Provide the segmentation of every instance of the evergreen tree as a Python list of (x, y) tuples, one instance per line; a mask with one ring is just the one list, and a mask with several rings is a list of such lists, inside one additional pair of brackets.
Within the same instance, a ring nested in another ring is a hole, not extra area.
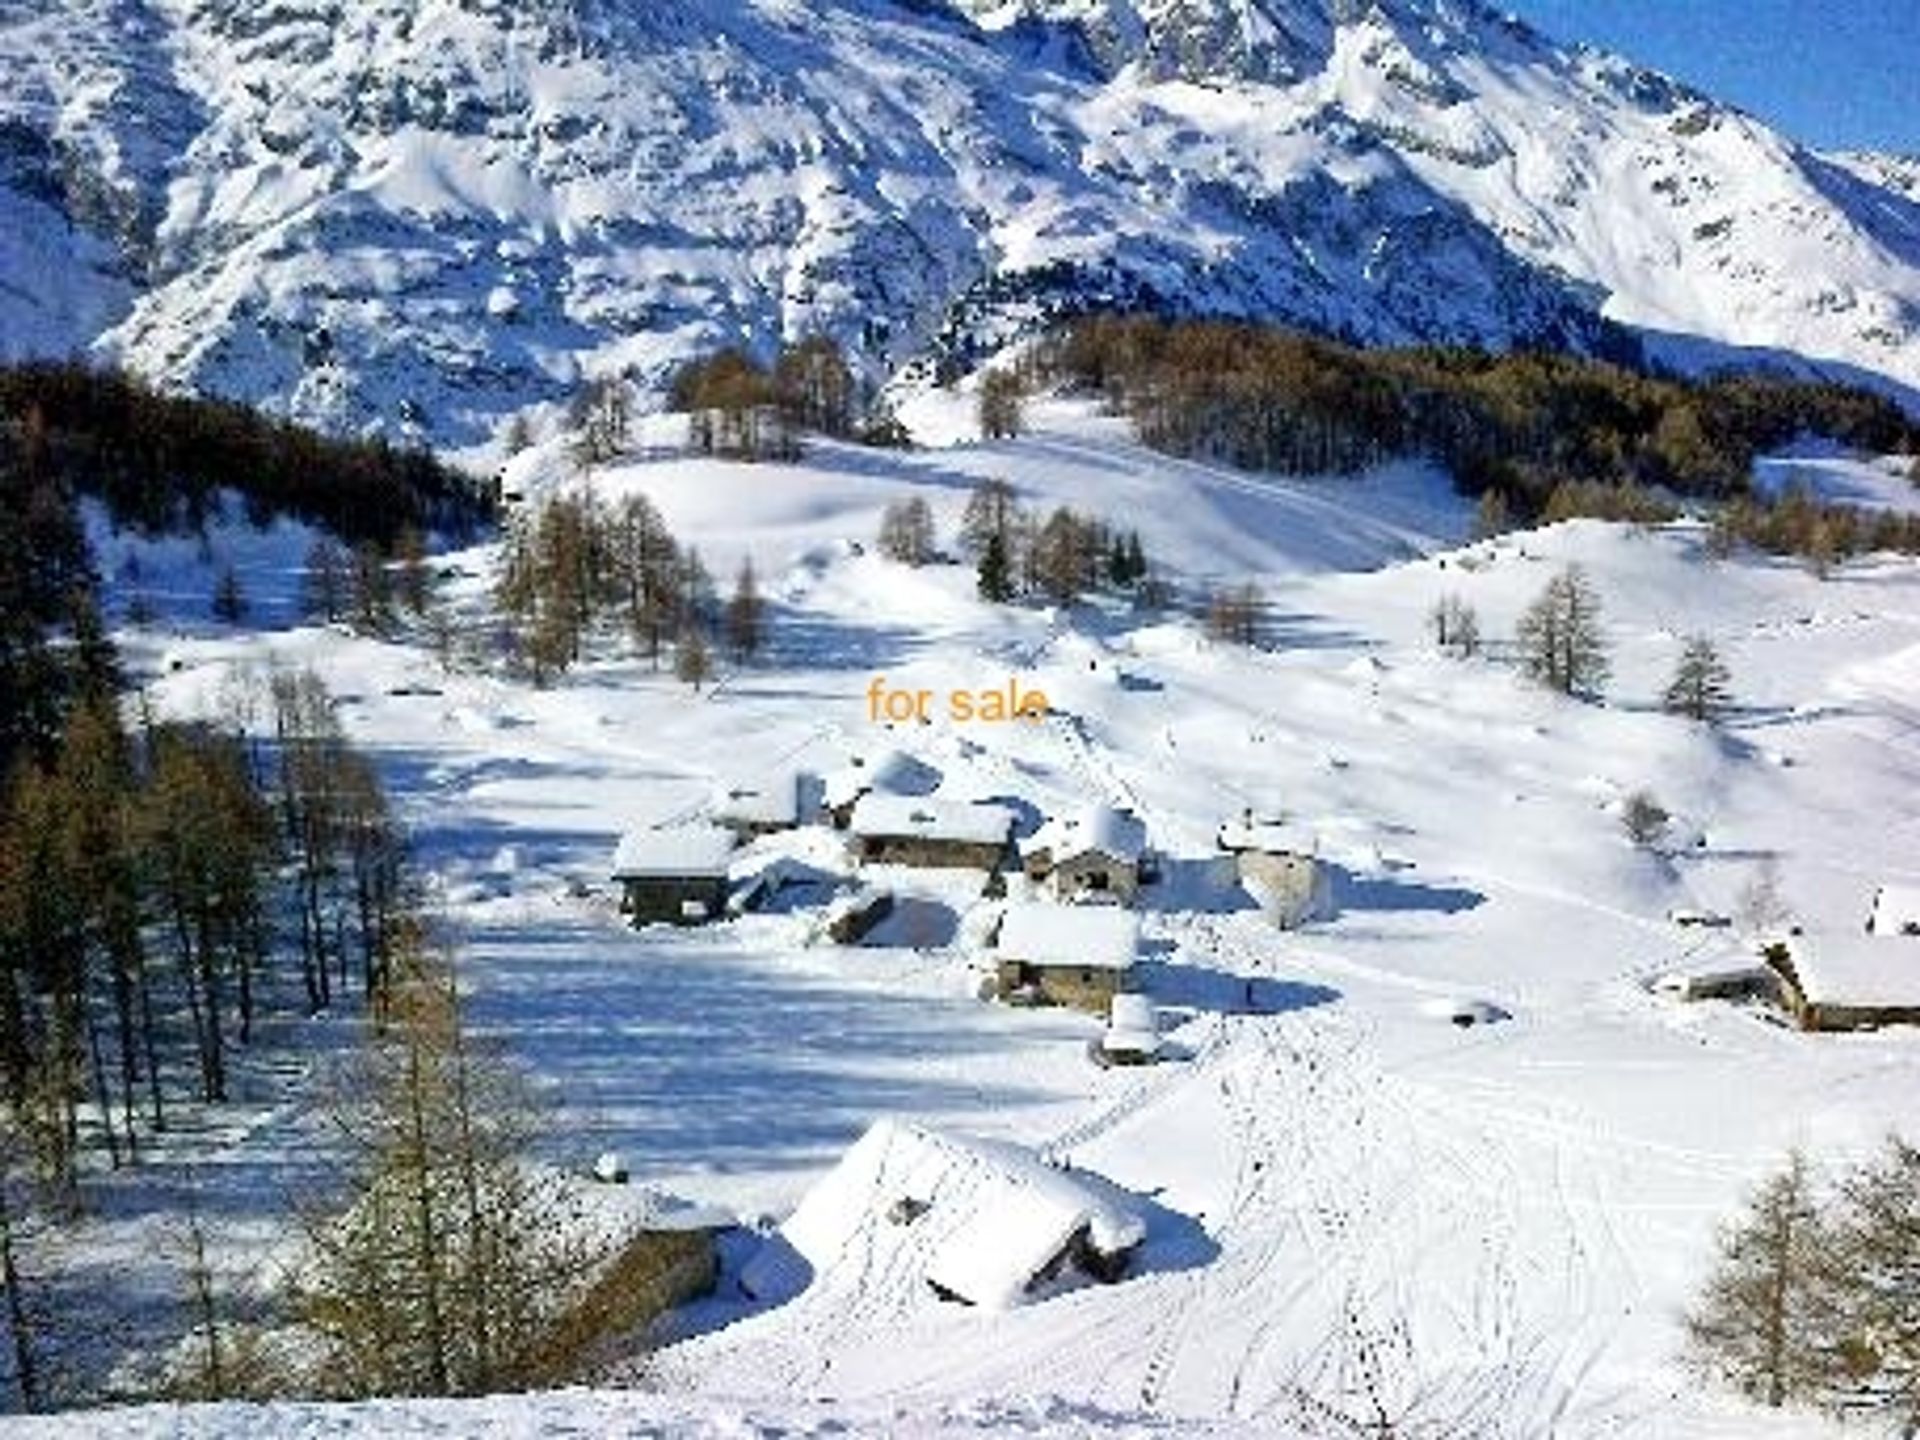
[(428, 561), (425, 539), (417, 529), (410, 526), (402, 530), (396, 542), (395, 553), (399, 571), (399, 602), (415, 621), (423, 618), (431, 601), (433, 577)]
[(1519, 622), (1516, 638), (1523, 668), (1531, 678), (1563, 694), (1594, 699), (1603, 691), (1610, 669), (1597, 595), (1581, 566), (1569, 565), (1553, 578)]
[(838, 346), (827, 336), (813, 336), (783, 348), (775, 362), (772, 378), (774, 401), (785, 423), (793, 430), (809, 429), (833, 438), (845, 438), (852, 434), (855, 385), (853, 376)]
[(1838, 1298), (1833, 1326), (1839, 1335), (1838, 1376), (1830, 1385), (1839, 1403), (1890, 1411), (1910, 1434), (1920, 1430), (1920, 1147), (1890, 1136), (1880, 1157), (1845, 1176), (1840, 1187), (1841, 1204), (1833, 1225)]
[(295, 1312), (326, 1344), (322, 1384), (351, 1397), (472, 1394), (563, 1380), (588, 1346), (606, 1337), (564, 1325), (585, 1280), (606, 1257), (605, 1245), (581, 1224), (581, 1205), (569, 1182), (530, 1163), (542, 1119), (519, 1075), (481, 1048), (468, 1032), (451, 962), (411, 920), (392, 939), (393, 984), (379, 1026), (330, 1105), (340, 1129), (354, 1145), (338, 1203), (304, 1218), (309, 1255), (291, 1285)]
[(879, 543), (882, 554), (888, 558), (916, 567), (926, 564), (934, 557), (934, 530), (931, 509), (924, 498), (914, 497), (908, 500), (890, 503), (883, 512)]
[(982, 436), (987, 439), (1015, 438), (1025, 429), (1024, 388), (1018, 375), (1010, 369), (988, 370), (980, 379), (978, 395), (978, 419)]
[(1490, 488), (1482, 492), (1476, 511), (1474, 533), (1477, 539), (1490, 539), (1505, 533), (1511, 526), (1509, 505), (1506, 496), (1501, 491)]
[(393, 587), (386, 556), (375, 542), (364, 541), (354, 549), (351, 571), (351, 602), (353, 626), (364, 635), (383, 635), (391, 628), (393, 617)]
[(691, 686), (696, 694), (713, 675), (712, 657), (702, 627), (696, 623), (689, 623), (681, 633), (676, 645), (675, 660), (675, 674), (677, 678)]
[(571, 452), (576, 465), (583, 469), (614, 459), (626, 450), (630, 441), (632, 404), (625, 381), (617, 376), (610, 375), (587, 379), (576, 393), (570, 407), (569, 419), (573, 434)]
[(1715, 722), (1731, 704), (1731, 675), (1711, 640), (1704, 636), (1694, 636), (1686, 642), (1672, 678), (1663, 696), (1664, 707), (1670, 712), (1703, 722)]
[(1078, 597), (1091, 567), (1090, 562), (1099, 553), (1091, 543), (1092, 537), (1086, 523), (1069, 508), (1056, 507), (1034, 539), (1031, 562), (1038, 588), (1051, 600), (1059, 604), (1070, 603)]
[(1794, 1153), (1782, 1171), (1766, 1180), (1752, 1195), (1745, 1216), (1720, 1234), (1717, 1264), (1686, 1324), (1692, 1357), (1701, 1368), (1726, 1379), (1750, 1397), (1773, 1407), (1817, 1396), (1830, 1374), (1832, 1361), (1829, 1333), (1829, 1282), (1824, 1258), (1831, 1240), (1804, 1156)]
[(729, 644), (736, 663), (744, 663), (756, 657), (763, 645), (765, 605), (759, 594), (751, 557), (743, 560), (727, 610), (726, 624)]
[(236, 571), (230, 563), (221, 568), (211, 598), (211, 611), (214, 619), (226, 625), (239, 625), (246, 616), (247, 602)]
[(306, 610), (310, 616), (332, 623), (343, 617), (351, 579), (350, 561), (340, 545), (329, 536), (322, 534), (315, 538), (307, 551), (303, 587)]
[(977, 571), (977, 587), (980, 597), (993, 603), (1005, 603), (1013, 598), (1013, 587), (1006, 538), (998, 532), (989, 535), (980, 553)]
[(990, 477), (979, 482), (970, 495), (962, 518), (961, 545), (977, 557), (992, 538), (999, 538), (1006, 558), (1010, 563), (1012, 556), (1012, 540), (1019, 509), (1014, 490), (1006, 480)]
[(1257, 587), (1250, 582), (1218, 592), (1209, 602), (1206, 612), (1206, 629), (1213, 639), (1252, 647), (1258, 643), (1264, 603)]
[(1460, 659), (1470, 658), (1479, 652), (1481, 641), (1478, 618), (1473, 608), (1461, 597), (1451, 594), (1441, 598), (1429, 613), (1429, 626), (1437, 646), (1442, 652)]

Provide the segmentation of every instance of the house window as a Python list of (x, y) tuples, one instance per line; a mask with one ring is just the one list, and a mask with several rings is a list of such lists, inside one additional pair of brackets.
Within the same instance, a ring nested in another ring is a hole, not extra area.
[(1087, 889), (1098, 892), (1103, 892), (1109, 889), (1109, 876), (1104, 870), (1096, 870), (1085, 876), (1085, 885)]

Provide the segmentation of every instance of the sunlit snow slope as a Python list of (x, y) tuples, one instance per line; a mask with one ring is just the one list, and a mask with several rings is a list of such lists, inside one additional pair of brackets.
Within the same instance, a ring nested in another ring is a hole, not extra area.
[(648, 381), (695, 349), (826, 330), (856, 349), (875, 376), (925, 352), (969, 352), (1062, 309), (1114, 303), (1275, 318), (1368, 340), (1632, 346), (1600, 321), (1620, 322), (1657, 354), (1694, 365), (1775, 351), (1920, 386), (1920, 216), (1907, 169), (1873, 157), (1823, 158), (1708, 98), (1609, 55), (1562, 48), (1470, 0), (1032, 0), (1028, 3), (758, 3), (448, 0), (81, 0), (59, 6), (5, 0), (0, 18), (0, 353), (98, 350), (170, 382), (262, 401), (324, 424), (473, 442), (515, 408), (568, 393), (580, 372), (625, 367)]

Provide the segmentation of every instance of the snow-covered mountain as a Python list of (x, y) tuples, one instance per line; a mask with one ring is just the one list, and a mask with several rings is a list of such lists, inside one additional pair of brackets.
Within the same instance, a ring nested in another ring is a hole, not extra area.
[(649, 381), (696, 348), (825, 330), (848, 342), (876, 376), (930, 350), (973, 352), (1061, 307), (1113, 301), (1284, 319), (1362, 339), (1568, 344), (1590, 350), (1633, 341), (1688, 364), (1753, 350), (1813, 357), (1920, 393), (1920, 210), (1909, 167), (1874, 156), (1823, 157), (1672, 81), (1600, 52), (1563, 48), (1472, 0), (690, 0), (65, 0), (0, 0), (0, 354), (94, 349), (171, 383), (257, 400), (335, 428), (413, 430), (452, 445), (481, 439), (510, 410), (567, 394), (581, 373), (622, 367)]

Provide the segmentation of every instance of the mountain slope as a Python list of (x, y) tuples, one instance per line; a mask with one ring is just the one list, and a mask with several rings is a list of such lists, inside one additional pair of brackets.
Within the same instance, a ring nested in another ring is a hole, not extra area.
[(482, 438), (511, 409), (566, 394), (581, 372), (624, 367), (648, 381), (699, 347), (827, 330), (855, 348), (875, 377), (930, 349), (974, 353), (1061, 307), (1117, 302), (1282, 319), (1360, 339), (1610, 347), (1623, 342), (1603, 318), (1645, 333), (1656, 353), (1701, 364), (1743, 349), (1791, 352), (1920, 389), (1920, 206), (1892, 172), (1820, 157), (1668, 80), (1593, 51), (1559, 49), (1519, 24), (1463, 0), (1017, 0), (695, 3), (665, 9), (599, 0), (277, 0), (88, 0), (57, 15), (0, 2), (0, 205), (9, 247), (30, 246), (49, 284), (0, 288), (0, 332), (9, 351), (67, 349), (85, 341), (170, 383), (236, 394), (336, 428), (410, 431), (456, 445)]

